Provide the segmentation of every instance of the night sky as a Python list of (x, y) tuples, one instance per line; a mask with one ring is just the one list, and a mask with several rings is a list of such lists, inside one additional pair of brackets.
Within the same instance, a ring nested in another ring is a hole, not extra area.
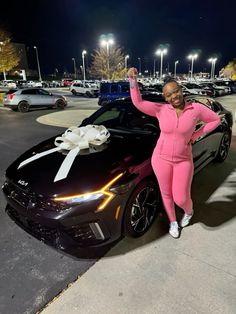
[[(169, 44), (168, 54), (164, 58), (163, 68), (169, 66), (169, 70), (173, 72), (174, 60), (179, 60), (178, 71), (187, 72), (189, 65), (188, 55), (194, 50), (199, 51), (199, 57), (194, 64), (194, 71), (210, 71), (210, 63), (206, 60), (210, 57), (217, 54), (216, 73), (232, 59), (236, 56), (236, 0), (200, 0), (196, 1), (182, 0), (109, 0), (38, 0), (22, 1), (5, 1), (1, 3), (0, 20), (1, 26), (11, 31), (13, 42), (24, 43), (27, 48), (27, 54), (30, 67), (36, 69), (36, 65), (34, 45), (38, 47), (39, 56), (42, 73), (53, 73), (56, 67), (61, 73), (66, 70), (73, 72), (73, 64), (72, 57), (75, 57), (78, 66), (82, 64), (81, 53), (83, 49), (87, 50), (87, 63), (91, 62), (91, 54), (99, 45), (99, 38), (101, 34), (113, 33), (116, 44), (123, 48), (125, 54), (129, 54), (128, 66), (138, 66), (138, 56), (142, 60), (142, 72), (146, 69), (152, 70), (154, 53), (160, 44)], [(157, 56), (156, 68), (158, 68), (159, 61)]]

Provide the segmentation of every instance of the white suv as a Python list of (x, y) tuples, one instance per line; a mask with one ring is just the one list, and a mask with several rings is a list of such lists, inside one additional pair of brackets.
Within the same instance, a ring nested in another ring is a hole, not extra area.
[(99, 92), (99, 89), (95, 87), (92, 86), (88, 83), (83, 84), (82, 82), (73, 82), (71, 86), (70, 87), (70, 91), (75, 95), (84, 95), (88, 97), (97, 97)]

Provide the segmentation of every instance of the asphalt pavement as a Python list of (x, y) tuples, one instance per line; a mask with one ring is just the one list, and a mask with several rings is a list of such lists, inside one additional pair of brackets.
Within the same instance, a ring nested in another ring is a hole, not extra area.
[[(223, 165), (212, 163), (194, 177), (192, 193), (194, 204), (195, 214), (190, 225), (182, 230), (180, 238), (176, 240), (169, 236), (167, 220), (163, 215), (159, 217), (146, 235), (138, 239), (125, 238), (116, 245), (102, 258), (65, 290), (55, 298), (42, 310), (42, 314), (79, 313), (90, 314), (101, 313), (106, 314), (117, 313), (180, 314), (198, 313), (217, 314), (231, 314), (236, 313), (236, 244), (235, 240), (236, 228), (236, 136), (234, 136), (229, 156)], [(40, 117), (39, 122), (60, 125), (68, 127), (78, 122), (78, 114), (82, 119), (91, 112), (86, 111), (78, 113), (75, 121), (75, 110), (62, 112), (57, 112), (44, 117)], [(177, 212), (180, 220), (182, 214)], [(234, 123), (234, 135), (236, 135), (235, 128)]]

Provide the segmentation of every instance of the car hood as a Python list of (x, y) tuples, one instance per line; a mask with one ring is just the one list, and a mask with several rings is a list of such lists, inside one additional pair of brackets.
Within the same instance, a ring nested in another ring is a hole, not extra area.
[[(98, 190), (104, 186), (117, 175), (122, 172), (129, 172), (130, 167), (140, 163), (151, 156), (154, 144), (150, 145), (151, 141), (143, 138), (144, 135), (132, 134), (125, 136), (111, 134), (109, 142), (102, 147), (98, 148), (102, 151), (89, 153), (88, 151), (81, 151), (76, 157), (66, 178), (56, 182), (54, 182), (55, 177), (60, 167), (66, 156), (66, 152), (56, 152), (52, 153), (30, 162), (24, 166), (18, 169), (20, 163), (38, 153), (44, 152), (55, 147), (54, 143), (55, 137), (43, 142), (32, 148), (19, 157), (13, 164), (9, 166), (6, 172), (6, 177), (15, 184), (26, 190), (47, 196), (60, 195), (75, 194)], [(139, 148), (142, 144), (142, 149)]]

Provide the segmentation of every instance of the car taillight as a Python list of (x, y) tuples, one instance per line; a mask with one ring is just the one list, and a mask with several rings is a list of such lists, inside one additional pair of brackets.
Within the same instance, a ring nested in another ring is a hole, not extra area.
[(14, 95), (14, 93), (10, 94), (10, 97), (9, 97), (12, 102)]

